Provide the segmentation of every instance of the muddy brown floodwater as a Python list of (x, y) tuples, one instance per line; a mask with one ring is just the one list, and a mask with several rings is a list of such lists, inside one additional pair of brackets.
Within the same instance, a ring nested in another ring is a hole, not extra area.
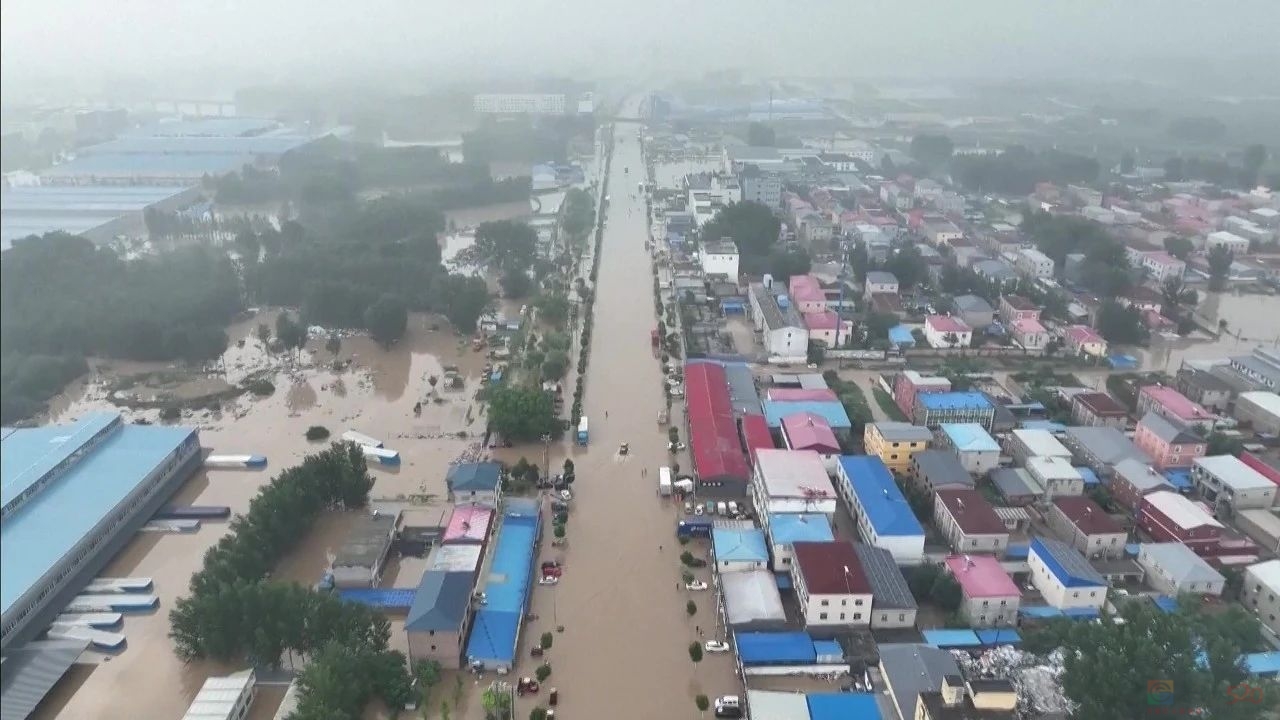
[(1145, 369), (1176, 372), (1184, 360), (1210, 360), (1236, 355), (1248, 354), (1254, 348), (1260, 346), (1274, 346), (1280, 342), (1280, 295), (1237, 294), (1233, 293), (1203, 293), (1196, 313), (1209, 322), (1226, 321), (1226, 332), (1214, 340), (1199, 331), (1189, 338), (1167, 338), (1160, 336), (1153, 337), (1149, 347), (1137, 353)]

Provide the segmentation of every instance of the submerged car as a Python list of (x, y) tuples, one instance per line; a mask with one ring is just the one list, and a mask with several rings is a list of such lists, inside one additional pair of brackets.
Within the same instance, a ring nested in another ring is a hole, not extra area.
[(539, 584), (548, 586), (557, 584), (559, 580), (558, 576), (546, 575), (539, 580)]
[(729, 651), (730, 647), (728, 643), (723, 641), (707, 641), (704, 645), (705, 651), (709, 653), (720, 653)]
[(686, 584), (686, 589), (692, 591), (704, 591), (708, 589), (708, 585), (704, 582), (700, 581), (694, 581)]

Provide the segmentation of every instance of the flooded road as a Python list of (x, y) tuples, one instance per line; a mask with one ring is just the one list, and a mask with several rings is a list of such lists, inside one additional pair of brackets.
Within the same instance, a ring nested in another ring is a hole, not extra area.
[[(549, 654), (555, 672), (547, 683), (560, 689), (560, 704), (566, 717), (696, 718), (695, 694), (714, 696), (740, 691), (730, 655), (709, 655), (696, 665), (688, 658), (688, 643), (716, 637), (715, 600), (711, 592), (688, 592), (679, 587), (681, 567), (674, 535), (675, 505), (656, 494), (658, 467), (667, 462), (665, 427), (656, 425), (656, 412), (664, 406), (659, 365), (649, 349), (649, 332), (655, 322), (651, 306), (652, 282), (644, 243), (647, 236), (643, 203), (626, 191), (633, 178), (622, 170), (643, 168), (636, 125), (619, 125), (610, 181), (612, 198), (603, 246), (585, 404), (591, 427), (590, 446), (569, 452), (577, 467), (576, 499), (568, 527), (569, 546), (562, 553), (567, 568), (559, 586), (534, 588), (533, 612), (541, 616), (525, 632), (518, 674), (530, 674), (528, 646), (557, 623), (564, 626)], [(526, 718), (534, 703), (521, 700), (514, 716)], [(699, 608), (695, 617), (687, 616), (684, 604), (692, 598)], [(630, 443), (630, 455), (621, 458), (616, 452), (621, 442)], [(689, 549), (707, 558), (710, 548), (694, 543)], [(710, 570), (698, 570), (699, 579), (711, 583)], [(543, 558), (561, 553), (548, 545)], [(699, 639), (694, 626), (701, 626), (707, 636)]]
[(1145, 369), (1176, 372), (1184, 360), (1211, 360), (1250, 353), (1254, 347), (1280, 344), (1280, 295), (1269, 295), (1222, 293), (1202, 293), (1196, 312), (1205, 321), (1212, 324), (1225, 320), (1224, 332), (1217, 340), (1197, 331), (1190, 339), (1153, 336), (1149, 347), (1136, 353)]

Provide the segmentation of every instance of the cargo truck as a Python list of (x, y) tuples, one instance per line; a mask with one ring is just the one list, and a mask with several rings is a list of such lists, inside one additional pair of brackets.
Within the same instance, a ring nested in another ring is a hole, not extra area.
[(589, 434), (588, 429), (588, 419), (585, 415), (580, 418), (577, 430), (577, 445), (584, 446), (588, 445)]
[(708, 518), (703, 518), (695, 517), (677, 522), (676, 533), (677, 537), (690, 537), (707, 538), (711, 537), (713, 524), (712, 520)]

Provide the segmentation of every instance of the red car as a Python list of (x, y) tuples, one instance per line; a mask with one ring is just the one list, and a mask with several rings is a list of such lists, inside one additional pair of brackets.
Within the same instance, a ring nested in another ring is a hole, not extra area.
[(554, 577), (559, 578), (562, 574), (562, 569), (558, 566), (548, 566), (544, 565), (542, 568), (542, 577)]

